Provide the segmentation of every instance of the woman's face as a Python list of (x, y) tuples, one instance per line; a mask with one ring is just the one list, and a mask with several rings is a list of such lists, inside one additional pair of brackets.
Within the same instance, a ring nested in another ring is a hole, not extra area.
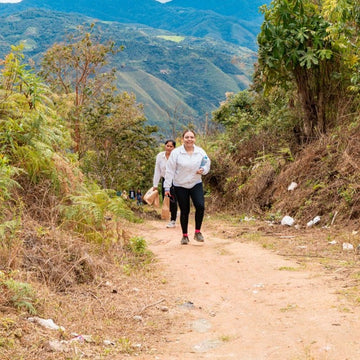
[(170, 140), (169, 143), (168, 141), (166, 145), (165, 143), (165, 149), (166, 153), (171, 153), (171, 152), (174, 148), (174, 146), (172, 142)]
[(185, 133), (183, 137), (183, 142), (185, 146), (193, 146), (195, 142), (195, 134), (193, 132), (189, 131)]

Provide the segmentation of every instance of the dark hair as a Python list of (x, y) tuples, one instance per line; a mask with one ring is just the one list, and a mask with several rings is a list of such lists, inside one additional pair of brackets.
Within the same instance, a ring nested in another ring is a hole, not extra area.
[(194, 130), (190, 129), (185, 129), (187, 130), (184, 130), (182, 134), (182, 138), (184, 138), (185, 134), (188, 132), (192, 132), (196, 138), (196, 134)]
[(171, 142), (173, 145), (175, 149), (176, 145), (176, 142), (174, 140), (170, 139), (166, 140), (164, 144), (166, 145), (167, 143)]

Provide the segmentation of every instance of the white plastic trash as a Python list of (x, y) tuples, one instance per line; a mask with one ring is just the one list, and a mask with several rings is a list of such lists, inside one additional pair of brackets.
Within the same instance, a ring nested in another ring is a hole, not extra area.
[(320, 216), (317, 216), (313, 219), (313, 223), (316, 224), (320, 222), (321, 218)]
[(317, 216), (306, 224), (308, 225), (306, 226), (310, 227), (320, 222), (321, 218), (320, 216)]
[(37, 317), (30, 317), (29, 316), (28, 321), (37, 323), (42, 326), (48, 329), (55, 330), (60, 330), (64, 331), (65, 329), (65, 328), (54, 323), (55, 322), (51, 319), (44, 319)]
[(292, 191), (299, 185), (295, 182), (292, 182), (288, 187), (288, 191)]
[(293, 226), (293, 225), (295, 221), (292, 217), (288, 216), (284, 216), (282, 220), (281, 221), (281, 225)]
[(343, 250), (345, 250), (350, 251), (354, 249), (354, 246), (350, 243), (344, 243), (342, 244)]

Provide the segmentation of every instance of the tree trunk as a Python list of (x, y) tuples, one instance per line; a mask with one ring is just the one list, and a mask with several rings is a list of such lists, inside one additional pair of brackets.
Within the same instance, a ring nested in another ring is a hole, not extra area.
[(295, 73), (295, 80), (296, 80), (299, 97), (304, 114), (303, 125), (304, 136), (306, 141), (310, 141), (315, 135), (315, 130), (317, 123), (317, 115), (314, 96), (311, 90), (310, 81), (309, 81), (307, 72), (301, 69)]

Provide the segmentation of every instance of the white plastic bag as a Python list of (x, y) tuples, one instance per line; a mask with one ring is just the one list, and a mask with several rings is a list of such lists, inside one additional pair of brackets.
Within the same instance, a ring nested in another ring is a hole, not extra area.
[(284, 216), (282, 220), (281, 221), (281, 225), (293, 226), (294, 222), (295, 222), (293, 218), (289, 216)]

